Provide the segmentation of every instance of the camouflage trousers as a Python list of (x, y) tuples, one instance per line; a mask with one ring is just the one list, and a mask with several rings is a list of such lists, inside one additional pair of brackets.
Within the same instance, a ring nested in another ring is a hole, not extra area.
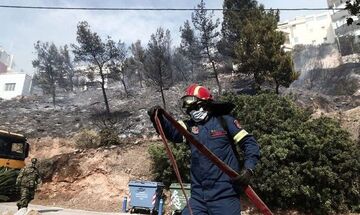
[(20, 199), (17, 204), (18, 208), (18, 209), (23, 208), (27, 208), (30, 201), (34, 199), (35, 191), (36, 190), (26, 187), (21, 187), (20, 190)]

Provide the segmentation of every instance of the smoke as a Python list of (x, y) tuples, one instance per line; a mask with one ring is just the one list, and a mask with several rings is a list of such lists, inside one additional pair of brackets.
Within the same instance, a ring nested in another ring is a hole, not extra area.
[(293, 59), (295, 70), (300, 72), (300, 77), (290, 86), (294, 88), (301, 88), (331, 95), (353, 95), (360, 88), (359, 69), (360, 71), (359, 57), (358, 55), (354, 55), (342, 57), (336, 45), (337, 44), (323, 44), (318, 46), (306, 45), (296, 46), (293, 51)]

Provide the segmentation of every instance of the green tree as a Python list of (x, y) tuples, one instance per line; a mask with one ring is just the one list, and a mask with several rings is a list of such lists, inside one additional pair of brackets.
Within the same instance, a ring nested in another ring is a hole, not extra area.
[(274, 69), (269, 71), (271, 79), (275, 86), (275, 90), (276, 94), (279, 94), (279, 90), (280, 86), (286, 87), (288, 88), (292, 82), (293, 82), (299, 78), (300, 74), (299, 72), (294, 71), (294, 67), (291, 54), (290, 52), (285, 52), (282, 48), (279, 52), (279, 54), (274, 56), (274, 58), (273, 62), (275, 63), (275, 67)]
[(261, 86), (266, 80), (270, 80), (275, 85), (276, 92), (279, 93), (279, 87), (282, 86), (287, 87), (299, 76), (294, 72), (291, 55), (284, 51), (282, 46), (285, 42), (285, 38), (282, 32), (276, 30), (279, 17), (279, 12), (273, 10), (266, 12), (262, 6), (253, 10), (252, 16), (244, 21), (239, 40), (235, 43), (235, 62), (238, 66), (238, 72), (246, 74), (252, 75), (254, 79), (254, 87), (258, 92), (261, 88)]
[(236, 58), (234, 47), (234, 45), (240, 38), (242, 29), (247, 18), (251, 17), (252, 11), (258, 7), (257, 0), (224, 0), (223, 7), (223, 19), (221, 31), (222, 38), (219, 42), (218, 47), (220, 53), (224, 56), (232, 58)]
[(107, 113), (110, 114), (110, 109), (106, 92), (105, 87), (105, 82), (109, 67), (111, 61), (115, 59), (121, 55), (121, 47), (122, 43), (113, 41), (109, 36), (104, 42), (96, 32), (92, 32), (89, 25), (86, 21), (83, 21), (78, 23), (77, 30), (77, 35), (76, 39), (79, 45), (72, 44), (73, 51), (75, 56), (75, 62), (83, 62), (87, 64), (90, 70), (97, 74), (99, 74), (101, 79), (101, 86)]
[(186, 80), (184, 81), (194, 80), (194, 73), (191, 71), (193, 67), (191, 61), (187, 58), (189, 57), (184, 56), (183, 51), (181, 48), (176, 48), (173, 54), (172, 67), (173, 67), (174, 79), (176, 82), (177, 80), (181, 81)]
[(57, 83), (63, 77), (61, 68), (62, 62), (62, 58), (60, 54), (58, 49), (54, 43), (50, 43), (46, 42), (45, 43), (38, 41), (34, 46), (36, 51), (37, 57), (32, 63), (33, 67), (37, 69), (37, 73), (35, 77), (37, 85), (38, 83), (42, 89), (44, 93), (48, 93), (52, 95), (53, 106), (55, 106), (56, 99), (56, 87)]
[(269, 79), (275, 86), (275, 90), (278, 94), (280, 86), (288, 87), (299, 75), (293, 70), (293, 66), (290, 54), (284, 52), (282, 48), (285, 39), (281, 32), (277, 31), (277, 25), (279, 18), (278, 12), (274, 11), (265, 12), (263, 5), (258, 5), (257, 1), (253, 0), (225, 0), (223, 5), (224, 13), (223, 11), (222, 38), (218, 44), (218, 48), (221, 54), (226, 57), (230, 57), (237, 66), (234, 67), (236, 72), (252, 75), (254, 79), (254, 89), (260, 90), (262, 84)]
[(194, 29), (191, 28), (190, 23), (188, 20), (186, 20), (183, 27), (180, 27), (181, 37), (181, 41), (179, 50), (179, 54), (181, 54), (186, 57), (190, 64), (190, 79), (193, 80), (195, 79), (195, 74), (198, 69), (199, 65), (199, 61), (201, 60), (201, 49), (200, 44), (198, 39), (195, 35)]
[(218, 88), (218, 94), (220, 95), (222, 91), (221, 85), (219, 79), (219, 74), (216, 61), (217, 49), (216, 45), (218, 41), (220, 35), (217, 29), (220, 23), (219, 19), (213, 20), (214, 13), (208, 13), (206, 9), (204, 0), (201, 0), (200, 4), (197, 5), (197, 9), (192, 14), (192, 22), (195, 28), (199, 34), (200, 42), (201, 52), (203, 56), (211, 65)]
[[(345, 2), (347, 3), (346, 4), (345, 9), (351, 14), (349, 15), (355, 16), (359, 16), (360, 12), (360, 1), (358, 0), (351, 1), (349, 0)], [(352, 25), (354, 23), (354, 19), (352, 17), (348, 17), (347, 19), (347, 23), (348, 25)], [(358, 26), (358, 23), (357, 24)]]
[(130, 63), (127, 57), (127, 48), (125, 47), (125, 43), (119, 42), (118, 47), (118, 56), (114, 58), (110, 61), (109, 68), (110, 72), (109, 77), (122, 83), (126, 96), (128, 96), (128, 88), (126, 83), (127, 81), (128, 74)]
[(164, 93), (164, 89), (170, 87), (173, 83), (171, 61), (171, 37), (169, 29), (165, 31), (162, 28), (158, 28), (155, 34), (152, 34), (145, 55), (146, 56), (144, 64), (145, 71), (145, 75), (148, 79), (146, 80), (152, 85), (158, 87), (159, 92), (160, 91), (163, 103), (163, 107), (166, 108), (166, 103)]
[(70, 55), (69, 49), (67, 45), (63, 46), (65, 47), (60, 47), (59, 50), (61, 61), (60, 67), (62, 71), (62, 75), (65, 81), (64, 86), (66, 88), (71, 91), (73, 91), (74, 87), (74, 81), (75, 73), (76, 73), (72, 59)]

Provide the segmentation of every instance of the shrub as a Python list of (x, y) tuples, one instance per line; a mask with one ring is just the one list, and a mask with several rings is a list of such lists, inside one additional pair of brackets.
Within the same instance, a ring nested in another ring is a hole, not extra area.
[[(341, 128), (339, 123), (329, 118), (322, 117), (312, 121), (310, 117), (311, 113), (296, 106), (290, 98), (271, 94), (262, 94), (254, 96), (236, 95), (229, 94), (223, 98), (237, 105), (232, 114), (240, 120), (243, 127), (249, 132), (253, 133), (261, 147), (261, 159), (256, 169), (253, 185), (255, 189), (261, 197), (271, 208), (290, 209), (295, 209), (316, 214), (325, 214), (349, 211), (360, 212), (360, 148), (349, 138), (350, 134)], [(149, 147), (149, 152), (154, 163), (153, 169), (156, 180), (163, 181), (168, 184), (176, 180), (163, 146), (156, 144)], [(171, 146), (178, 162), (179, 168), (185, 181), (189, 181), (189, 168), (190, 153), (185, 145)]]
[(292, 131), (296, 127), (310, 118), (311, 113), (304, 110), (294, 104), (290, 98), (286, 97), (281, 97), (275, 94), (266, 93), (255, 96), (227, 94), (224, 99), (235, 104), (236, 107), (233, 112), (234, 116), (238, 118), (244, 128), (251, 132), (257, 138), (264, 134), (281, 133), (287, 131)]
[(360, 152), (355, 143), (351, 141), (349, 133), (340, 128), (339, 122), (324, 117), (310, 121), (310, 115), (293, 104), (289, 98), (266, 94), (253, 97), (228, 95), (226, 98), (237, 105), (234, 114), (241, 121), (244, 128), (249, 131), (254, 133), (261, 147), (261, 160), (256, 170), (256, 177), (254, 181), (254, 187), (260, 195), (271, 207), (296, 209), (317, 214), (327, 214), (336, 212), (353, 211), (359, 211), (360, 197), (359, 190)]
[(108, 128), (103, 128), (100, 132), (99, 134), (100, 138), (100, 146), (107, 146), (114, 145), (118, 145), (120, 142), (118, 135), (115, 129), (110, 127)]
[(6, 167), (0, 167), (0, 202), (5, 201), (14, 200), (17, 195), (18, 197), (18, 193), (16, 189), (16, 180), (19, 173), (19, 170), (4, 168)]
[(96, 148), (100, 146), (100, 137), (96, 131), (89, 129), (84, 129), (82, 130), (74, 136), (75, 143), (76, 147), (81, 149)]
[[(169, 159), (166, 153), (164, 145), (156, 144), (152, 144), (149, 148), (149, 153), (152, 160), (153, 161), (152, 166), (152, 171), (154, 175), (154, 179), (158, 181), (162, 181), (165, 185), (165, 186), (169, 187), (171, 183), (178, 181), (172, 167)], [(189, 168), (190, 158), (190, 150), (186, 144), (171, 144), (170, 147), (173, 153), (177, 163), (183, 182), (186, 183), (190, 182), (190, 172)]]

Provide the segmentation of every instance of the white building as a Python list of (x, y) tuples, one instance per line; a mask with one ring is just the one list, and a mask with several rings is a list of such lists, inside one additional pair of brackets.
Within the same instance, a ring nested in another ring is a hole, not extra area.
[(358, 36), (360, 35), (360, 26), (355, 23), (351, 25), (347, 25), (347, 18), (353, 18), (354, 20), (358, 20), (358, 16), (350, 16), (349, 12), (347, 10), (343, 10), (340, 8), (345, 8), (347, 0), (327, 0), (328, 6), (329, 8), (333, 9), (332, 12), (331, 19), (332, 17), (332, 24), (335, 31), (336, 36), (340, 37), (349, 35)]
[(27, 75), (28, 74), (10, 73), (6, 73), (4, 74), (0, 74), (0, 98), (5, 99), (10, 99), (19, 96), (26, 96), (30, 95), (32, 80), (31, 76)]
[(335, 34), (332, 25), (331, 12), (327, 12), (325, 13), (305, 16), (296, 18), (292, 20), (284, 22), (278, 24), (278, 30), (284, 32), (286, 36), (285, 49), (292, 49), (296, 45), (319, 45), (325, 43), (335, 43)]
[[(82, 66), (77, 66), (75, 69), (75, 71), (81, 71), (81, 74), (84, 74), (80, 77), (77, 77), (85, 83), (83, 90), (87, 90), (88, 88), (92, 88), (101, 89), (101, 82), (102, 80), (100, 75), (97, 69), (93, 70), (94, 71), (90, 70), (88, 66), (80, 65)], [(104, 82), (105, 82), (104, 85), (105, 88), (108, 88), (108, 82), (109, 82), (108, 78), (107, 78), (110, 72), (108, 68), (105, 68), (103, 72), (103, 73), (105, 77)]]

